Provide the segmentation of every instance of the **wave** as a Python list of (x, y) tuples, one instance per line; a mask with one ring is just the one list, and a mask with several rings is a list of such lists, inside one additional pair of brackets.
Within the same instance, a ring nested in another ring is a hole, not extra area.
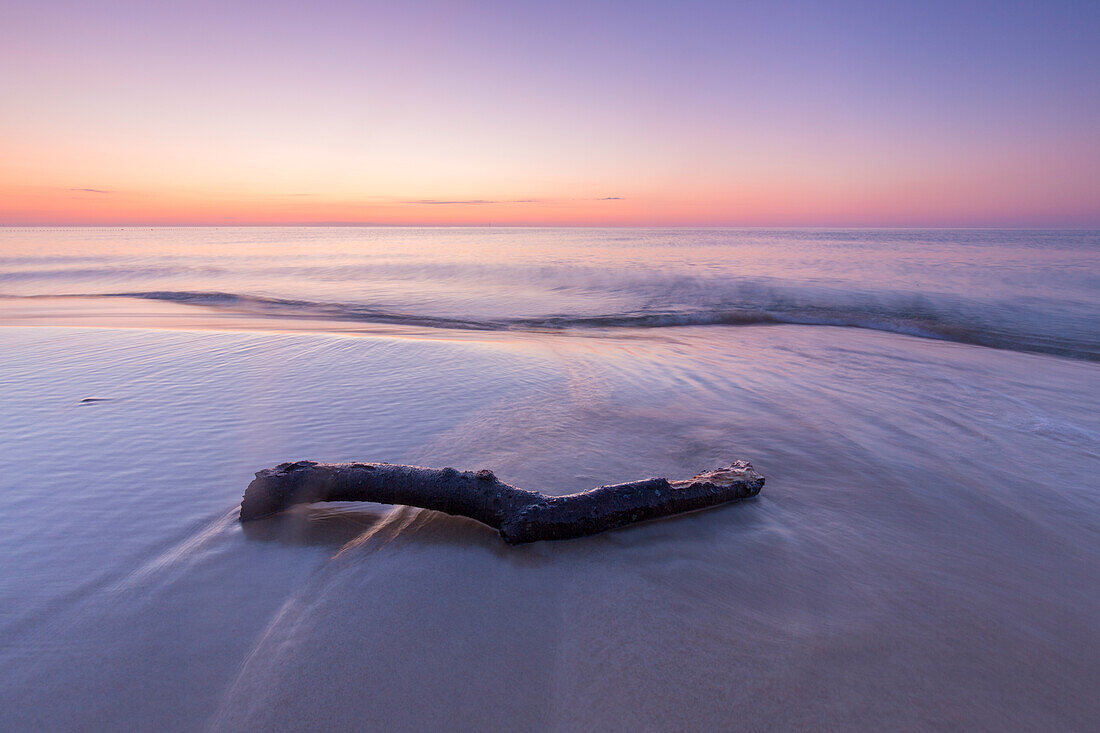
[(460, 317), (397, 311), (371, 305), (284, 298), (214, 291), (143, 291), (70, 295), (64, 297), (135, 298), (225, 309), (254, 316), (359, 322), (427, 328), (484, 331), (560, 331), (586, 329), (639, 329), (696, 326), (736, 326), (792, 324), (860, 328), (1008, 350), (1043, 353), (1093, 361), (1100, 360), (1100, 340), (1091, 333), (1050, 334), (1030, 331), (1020, 325), (1024, 319), (1006, 305), (997, 309), (985, 304), (970, 304), (969, 308), (960, 307), (959, 302), (936, 302), (895, 293), (893, 298), (880, 296), (872, 298), (849, 292), (811, 299), (804, 290), (794, 294), (755, 289), (751, 301), (710, 304), (700, 307), (650, 308), (614, 313), (584, 313), (498, 317)]

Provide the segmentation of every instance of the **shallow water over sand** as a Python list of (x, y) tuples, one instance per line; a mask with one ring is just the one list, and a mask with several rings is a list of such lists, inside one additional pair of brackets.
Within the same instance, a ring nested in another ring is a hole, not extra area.
[[(3, 393), (0, 504), (0, 729), (207, 728), (234, 730), (385, 728), (859, 728), (1093, 729), (1098, 721), (1100, 571), (1100, 374), (1095, 363), (844, 328), (784, 325), (603, 331), (585, 334), (419, 332), (404, 336), (43, 328), (0, 328), (0, 389)], [(682, 476), (738, 458), (749, 458), (769, 480), (758, 500), (582, 539), (512, 548), (477, 523), (431, 512), (369, 505), (318, 506), (242, 530), (233, 513), (253, 470), (298, 458), (490, 467), (507, 482), (556, 494), (651, 475)]]

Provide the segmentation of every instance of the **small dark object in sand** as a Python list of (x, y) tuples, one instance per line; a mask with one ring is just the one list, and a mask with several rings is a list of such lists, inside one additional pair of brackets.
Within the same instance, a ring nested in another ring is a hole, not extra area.
[(90, 397), (86, 397), (80, 400), (80, 404), (89, 404), (108, 401), (112, 398)]
[(330, 501), (366, 501), (387, 504), (405, 504), (472, 518), (498, 530), (504, 540), (511, 544), (586, 536), (637, 522), (690, 511), (756, 496), (766, 481), (747, 461), (736, 461), (729, 466), (701, 473), (690, 479), (673, 481), (655, 478), (597, 488), (568, 496), (551, 496), (514, 487), (499, 480), (487, 469), (460, 472), (452, 468), (435, 469), (404, 465), (355, 463), (331, 464), (301, 461), (261, 470), (247, 488), (241, 504), (240, 517), (241, 522), (262, 518), (299, 504)]

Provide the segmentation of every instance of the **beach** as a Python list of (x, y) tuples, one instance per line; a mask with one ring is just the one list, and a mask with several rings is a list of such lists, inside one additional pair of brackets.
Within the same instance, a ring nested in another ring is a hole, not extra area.
[(1100, 2), (643, 2), (159, 3), (6, 2), (0, 17), (0, 517), (0, 733), (782, 732), (985, 731), (992, 733), (1097, 733), (1100, 719)]
[[(0, 272), (0, 459), (0, 729), (321, 730), (349, 729), (876, 729), (1091, 730), (1100, 719), (1093, 683), (1099, 678), (1100, 390), (1095, 316), (1096, 234), (803, 232), (761, 233), (562, 232), (370, 231), (173, 230), (117, 233), (85, 230), (60, 234), (8, 232)], [(680, 477), (747, 458), (768, 480), (759, 498), (580, 539), (512, 547), (477, 522), (424, 510), (368, 504), (317, 504), (244, 526), (236, 520), (241, 495), (256, 470), (299, 459), (489, 468), (508, 483), (556, 495), (649, 476)], [(857, 253), (877, 251), (872, 272)]]

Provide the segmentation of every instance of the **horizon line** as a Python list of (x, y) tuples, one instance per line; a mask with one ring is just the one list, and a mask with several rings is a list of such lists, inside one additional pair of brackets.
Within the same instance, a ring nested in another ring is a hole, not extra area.
[(1100, 231), (1100, 224), (1079, 226), (1059, 225), (1030, 225), (1026, 226), (1005, 224), (976, 225), (858, 224), (847, 225), (829, 224), (825, 225), (807, 224), (652, 224), (467, 224), (439, 224), (347, 222), (287, 223), (272, 222), (268, 223), (134, 223), (10, 224), (0, 223), (0, 229), (116, 229), (203, 228), (366, 228), (421, 229), (678, 229), (795, 229), (818, 230), (836, 229), (845, 230), (859, 229), (882, 230), (1004, 230), (1035, 231)]

